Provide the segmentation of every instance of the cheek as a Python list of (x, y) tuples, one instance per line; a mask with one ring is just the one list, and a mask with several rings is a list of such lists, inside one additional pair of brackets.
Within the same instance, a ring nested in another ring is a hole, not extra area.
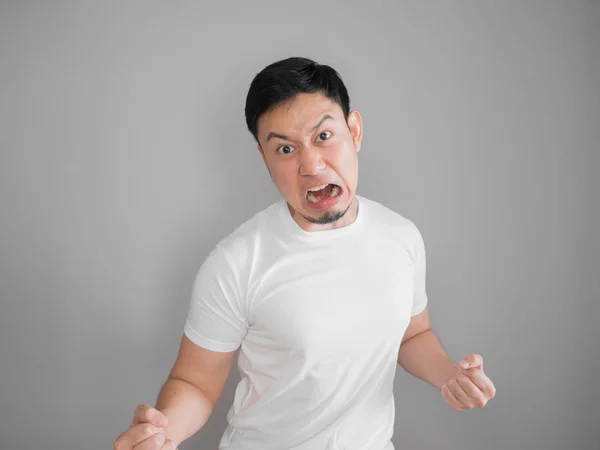
[(295, 175), (297, 171), (295, 169), (292, 164), (282, 164), (278, 166), (272, 167), (272, 176), (275, 183), (281, 192), (290, 192), (294, 191), (297, 183), (297, 180)]
[(358, 173), (358, 162), (357, 155), (353, 147), (347, 144), (347, 145), (336, 148), (334, 152), (331, 153), (332, 157), (330, 161), (330, 165), (338, 174), (344, 182), (351, 184), (355, 183)]

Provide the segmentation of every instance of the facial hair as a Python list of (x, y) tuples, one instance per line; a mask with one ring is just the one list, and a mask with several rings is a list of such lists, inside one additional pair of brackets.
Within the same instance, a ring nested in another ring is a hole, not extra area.
[(313, 218), (308, 216), (302, 215), (308, 222), (315, 224), (327, 224), (335, 222), (343, 217), (350, 208), (350, 204), (344, 211), (331, 212), (327, 212), (318, 218)]

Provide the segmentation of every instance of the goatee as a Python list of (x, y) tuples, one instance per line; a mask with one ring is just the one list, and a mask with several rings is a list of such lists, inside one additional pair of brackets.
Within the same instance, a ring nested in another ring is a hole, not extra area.
[(349, 209), (350, 205), (343, 211), (331, 212), (327, 212), (319, 218), (314, 218), (302, 215), (309, 222), (315, 224), (327, 224), (335, 222), (343, 217)]

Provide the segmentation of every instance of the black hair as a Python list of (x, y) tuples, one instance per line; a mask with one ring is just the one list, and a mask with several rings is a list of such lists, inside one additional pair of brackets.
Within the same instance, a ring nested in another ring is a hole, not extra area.
[(346, 121), (350, 110), (350, 99), (346, 88), (339, 74), (330, 66), (317, 63), (309, 59), (300, 57), (292, 57), (272, 63), (256, 75), (251, 84), (247, 95), (245, 109), (246, 123), (250, 132), (258, 143), (257, 130), (257, 122), (262, 115), (277, 106), (290, 100), (300, 93), (310, 93), (321, 92), (331, 100), (339, 104), (344, 113), (344, 117)]

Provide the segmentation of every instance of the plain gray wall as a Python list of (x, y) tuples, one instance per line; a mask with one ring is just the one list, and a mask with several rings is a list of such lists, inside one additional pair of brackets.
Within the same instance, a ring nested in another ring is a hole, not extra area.
[[(599, 444), (600, 298), (599, 218), (600, 4), (594, 1), (438, 1), (286, 2), (261, 0), (250, 2), (59, 2), (1, 2), (0, 12), (0, 449), (106, 449), (128, 425), (137, 403), (153, 404), (176, 356), (196, 271), (214, 244), (247, 219), (279, 198), (244, 123), (243, 108), (249, 82), (266, 64), (291, 55), (307, 56), (337, 68), (347, 84), (353, 105), (364, 117), (364, 140), (360, 158), (359, 194), (384, 204), (415, 221), (424, 236), (428, 257), (428, 290), (433, 324), (452, 358), (479, 352), (499, 394), (484, 410), (457, 412), (447, 407), (438, 391), (398, 369), (395, 387), (397, 412), (394, 442), (399, 450), (597, 449)], [(238, 374), (235, 370), (214, 415), (203, 429), (180, 449), (216, 449)]]

